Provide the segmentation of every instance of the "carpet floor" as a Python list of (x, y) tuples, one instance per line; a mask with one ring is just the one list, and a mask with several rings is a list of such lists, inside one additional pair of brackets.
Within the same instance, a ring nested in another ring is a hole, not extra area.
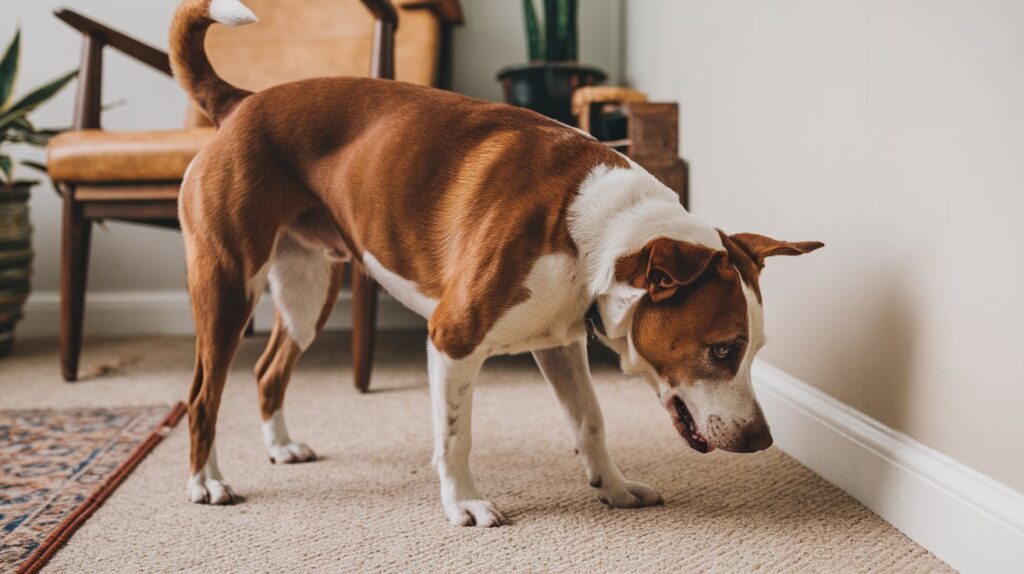
[[(606, 416), (610, 447), (627, 477), (654, 485), (666, 500), (665, 506), (636, 510), (607, 508), (596, 501), (574, 454), (554, 396), (528, 357), (500, 358), (487, 363), (475, 393), (473, 466), (478, 487), (512, 519), (513, 525), (494, 529), (455, 528), (448, 524), (439, 505), (438, 482), (430, 466), (432, 440), (423, 337), (382, 333), (371, 393), (360, 396), (351, 386), (351, 364), (344, 335), (326, 334), (299, 363), (285, 405), (292, 437), (309, 443), (322, 459), (312, 464), (271, 466), (262, 445), (252, 368), (266, 337), (245, 340), (226, 387), (218, 431), (219, 462), (229, 483), (247, 500), (231, 508), (188, 504), (185, 491), (188, 459), (188, 425), (180, 424), (49, 563), (44, 572), (669, 572), (924, 572), (949, 571), (947, 566), (852, 499), (775, 448), (753, 455), (691, 452), (675, 432), (665, 412), (642, 382), (623, 377), (611, 361), (594, 359), (595, 382)], [(6, 409), (142, 405), (185, 399), (191, 379), (194, 347), (190, 338), (89, 340), (84, 357), (86, 381), (67, 385), (59, 378), (56, 345), (53, 341), (19, 340), (13, 355), (0, 363), (0, 396)]]

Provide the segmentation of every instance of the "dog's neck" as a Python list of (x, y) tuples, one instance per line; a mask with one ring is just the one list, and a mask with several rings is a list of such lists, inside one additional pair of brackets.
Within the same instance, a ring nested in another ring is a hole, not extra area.
[(623, 257), (637, 252), (655, 238), (664, 237), (708, 246), (718, 250), (724, 249), (718, 232), (711, 226), (691, 214), (681, 205), (678, 195), (632, 161), (630, 169), (623, 169), (598, 166), (581, 186), (579, 194), (569, 210), (569, 229), (579, 254), (579, 267), (588, 295), (596, 306), (588, 315), (597, 314), (600, 327), (595, 334), (622, 356), (624, 371), (637, 371), (645, 362), (636, 352), (631, 340), (631, 328), (633, 316), (646, 291), (617, 280), (615, 274), (616, 262)]

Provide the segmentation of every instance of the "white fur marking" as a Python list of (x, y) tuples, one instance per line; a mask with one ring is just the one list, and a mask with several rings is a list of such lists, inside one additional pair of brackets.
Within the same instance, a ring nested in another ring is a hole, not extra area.
[(279, 409), (273, 413), (270, 419), (263, 422), (261, 427), (265, 445), (269, 449), (276, 446), (284, 445), (290, 442), (290, 438), (287, 429), (283, 414), (283, 409)]
[(230, 487), (224, 480), (217, 463), (216, 444), (214, 440), (210, 446), (209, 453), (206, 462), (201, 470), (189, 478), (188, 485), (188, 494), (191, 502), (216, 505), (229, 504), (235, 500), (236, 496)]
[(582, 318), (590, 302), (577, 270), (576, 260), (564, 254), (552, 254), (538, 258), (522, 284), (530, 293), (529, 298), (507, 310), (487, 334), (483, 343), (483, 351), (489, 355), (515, 353), (565, 345), (584, 336), (585, 330)]
[(614, 274), (615, 263), (618, 258), (636, 252), (653, 239), (661, 237), (703, 245), (719, 250), (725, 249), (716, 229), (691, 214), (680, 204), (678, 195), (636, 164), (628, 169), (597, 166), (581, 185), (579, 194), (570, 207), (568, 219), (570, 235), (578, 247), (584, 275), (592, 294), (607, 293), (615, 283)]
[(324, 307), (329, 289), (333, 263), (324, 252), (305, 248), (285, 234), (278, 242), (269, 270), (269, 281), (276, 308), (280, 314), (292, 338), (301, 350), (305, 350), (315, 339), (317, 323)]
[(378, 259), (367, 250), (363, 255), (363, 264), (368, 273), (392, 296), (404, 305), (421, 316), (429, 319), (439, 302), (423, 294), (418, 288), (416, 283), (400, 276), (384, 267)]
[(239, 0), (211, 0), (208, 10), (208, 14), (211, 19), (223, 25), (230, 26), (236, 26), (254, 23), (259, 21), (255, 14)]
[(310, 448), (304, 444), (292, 441), (288, 432), (282, 408), (273, 413), (270, 419), (263, 422), (261, 428), (266, 448), (272, 461), (276, 464), (303, 462), (315, 460), (316, 456)]

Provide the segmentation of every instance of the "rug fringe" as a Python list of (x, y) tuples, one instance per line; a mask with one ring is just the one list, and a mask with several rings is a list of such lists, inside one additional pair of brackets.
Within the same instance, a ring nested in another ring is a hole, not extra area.
[(124, 480), (180, 420), (187, 410), (185, 402), (178, 402), (170, 411), (160, 424), (111, 475), (98, 490), (91, 495), (85, 502), (63, 520), (58, 526), (17, 570), (17, 574), (36, 574), (56, 552), (93, 513), (97, 510)]

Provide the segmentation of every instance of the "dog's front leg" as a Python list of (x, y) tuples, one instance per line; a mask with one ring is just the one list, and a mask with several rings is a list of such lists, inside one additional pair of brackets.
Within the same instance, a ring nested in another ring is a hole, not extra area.
[(570, 425), (576, 449), (581, 458), (591, 486), (597, 490), (599, 500), (615, 507), (638, 507), (662, 504), (662, 499), (656, 491), (643, 483), (626, 480), (612, 459), (606, 444), (603, 418), (590, 376), (585, 338), (563, 347), (534, 351), (533, 355), (546, 379), (554, 389)]
[(491, 502), (482, 498), (476, 489), (469, 467), (468, 460), (471, 447), (471, 420), (473, 383), (483, 363), (483, 358), (472, 356), (460, 359), (453, 359), (428, 342), (428, 369), (433, 411), (435, 446), (433, 463), (440, 477), (442, 502), (449, 520), (456, 526), (498, 526), (507, 521)]

